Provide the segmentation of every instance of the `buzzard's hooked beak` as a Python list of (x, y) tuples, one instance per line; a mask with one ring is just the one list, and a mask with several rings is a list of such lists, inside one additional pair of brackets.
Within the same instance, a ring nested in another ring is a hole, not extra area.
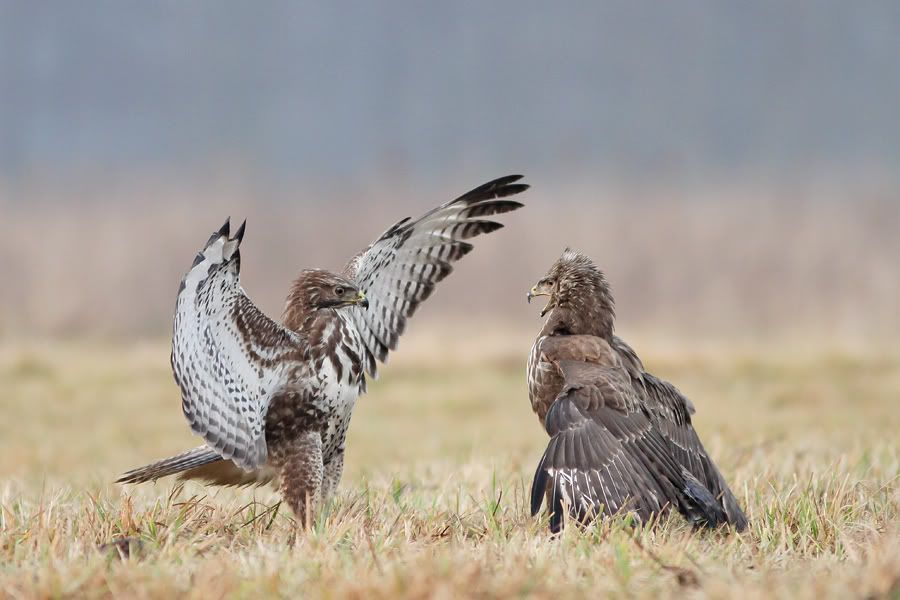
[(530, 305), (532, 299), (539, 296), (551, 296), (551, 299), (541, 312), (539, 316), (543, 317), (551, 307), (552, 303), (552, 295), (550, 290), (548, 290), (546, 285), (538, 284), (531, 288), (531, 290), (527, 293), (526, 298)]
[(362, 291), (359, 291), (354, 303), (361, 306), (365, 309), (368, 309), (369, 305), (369, 302), (365, 295)]

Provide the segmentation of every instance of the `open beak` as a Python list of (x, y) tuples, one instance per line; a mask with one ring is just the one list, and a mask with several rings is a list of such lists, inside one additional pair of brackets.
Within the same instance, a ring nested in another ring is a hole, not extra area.
[(368, 309), (369, 305), (369, 302), (365, 295), (362, 291), (359, 291), (356, 299), (354, 303), (361, 306), (365, 309)]
[[(536, 284), (527, 294), (526, 299), (530, 305), (532, 299), (541, 296), (551, 296), (551, 292), (541, 288), (540, 290)], [(548, 302), (548, 303), (541, 312), (540, 315), (542, 317), (546, 314), (551, 307), (552, 302)]]

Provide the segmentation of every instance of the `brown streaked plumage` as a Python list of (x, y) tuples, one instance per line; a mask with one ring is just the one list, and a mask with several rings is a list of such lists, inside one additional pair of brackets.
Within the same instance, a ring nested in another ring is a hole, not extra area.
[(318, 269), (302, 271), (290, 288), (282, 325), (270, 320), (253, 305), (240, 286), (240, 247), (244, 226), (231, 238), (228, 223), (212, 235), (181, 283), (177, 300), (172, 351), (172, 369), (182, 393), (182, 408), (193, 432), (205, 439), (203, 447), (125, 473), (118, 482), (139, 483), (178, 473), (180, 479), (198, 479), (214, 485), (258, 485), (277, 480), (282, 495), (301, 522), (307, 522), (318, 506), (333, 495), (342, 475), (346, 434), (355, 401), (365, 391), (366, 373), (376, 377), (376, 361), (385, 361), (416, 308), (452, 270), (454, 263), (474, 248), (467, 240), (503, 227), (488, 218), (518, 209), (523, 205), (508, 198), (527, 189), (518, 176), (508, 176), (488, 183), (434, 209), (416, 220), (402, 219), (350, 261), (341, 274)]
[(532, 487), (532, 514), (537, 514), (546, 496), (549, 506), (551, 531), (560, 531), (566, 512), (581, 523), (604, 513), (632, 512), (645, 521), (674, 507), (694, 524), (713, 527), (728, 523), (742, 531), (748, 522), (730, 489), (702, 445), (690, 420), (695, 408), (674, 386), (647, 373), (635, 352), (614, 333), (614, 301), (603, 273), (585, 256), (567, 249), (528, 295), (529, 302), (534, 296), (550, 296), (541, 314), (548, 316), (529, 356), (527, 371), (530, 403), (551, 438), (536, 471)]

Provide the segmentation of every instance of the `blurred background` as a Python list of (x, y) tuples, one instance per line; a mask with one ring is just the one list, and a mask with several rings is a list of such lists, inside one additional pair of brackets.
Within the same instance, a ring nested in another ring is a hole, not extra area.
[[(0, 0), (0, 588), (17, 597), (197, 596), (247, 595), (247, 584), (287, 596), (279, 581), (303, 581), (302, 595), (409, 596), (423, 577), (430, 595), (540, 594), (545, 581), (596, 590), (677, 589), (661, 560), (701, 571), (703, 590), (824, 597), (847, 589), (874, 599), (898, 590), (900, 334), (900, 2), (893, 0), (474, 1), (20, 0)], [(303, 267), (339, 268), (393, 223), (424, 212), (489, 180), (512, 173), (526, 175), (525, 209), (500, 217), (507, 228), (475, 240), (476, 247), (417, 312), (390, 363), (356, 408), (348, 439), (342, 506), (374, 507), (363, 525), (334, 512), (334, 535), (284, 553), (290, 522), (284, 509), (271, 532), (251, 523), (279, 498), (272, 490), (113, 485), (117, 473), (197, 445), (182, 416), (168, 349), (178, 283), (209, 235), (228, 217), (249, 222), (242, 249), (243, 287), (264, 312), (278, 318), (292, 279)], [(528, 406), (523, 364), (542, 320), (524, 295), (568, 245), (589, 254), (606, 271), (617, 300), (617, 331), (636, 349), (649, 371), (678, 385), (698, 409), (691, 421), (755, 523), (748, 539), (656, 540), (652, 554), (617, 534), (600, 544), (556, 544), (546, 560), (531, 539), (526, 490), (548, 438)], [(147, 540), (148, 555), (119, 563), (95, 552), (120, 534)]]
[(11, 0), (0, 6), (0, 337), (166, 338), (179, 280), (205, 239), (227, 217), (248, 219), (243, 278), (248, 293), (267, 313), (278, 316), (292, 276), (306, 266), (337, 268), (400, 217), (417, 215), (496, 176), (523, 172), (534, 188), (522, 197), (528, 207), (504, 219), (507, 229), (484, 239), (423, 308), (411, 331), (468, 317), (502, 330), (532, 333), (538, 329), (537, 308), (525, 305), (524, 293), (568, 244), (591, 255), (607, 272), (619, 302), (619, 332), (682, 339), (733, 339), (895, 340), (900, 328), (900, 5), (895, 2), (561, 2), (264, 2), (215, 1), (134, 3), (94, 0), (73, 3)]

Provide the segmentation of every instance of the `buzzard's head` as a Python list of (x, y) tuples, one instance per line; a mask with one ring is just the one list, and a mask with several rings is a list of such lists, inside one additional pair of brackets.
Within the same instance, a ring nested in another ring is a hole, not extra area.
[(613, 302), (609, 286), (601, 270), (585, 255), (567, 248), (544, 277), (539, 280), (527, 295), (528, 301), (537, 296), (549, 296), (548, 302), (541, 313), (541, 317), (556, 307), (565, 307), (586, 318), (597, 319), (610, 324), (613, 317)]
[(324, 309), (336, 309), (359, 305), (368, 309), (368, 301), (363, 293), (354, 282), (338, 274), (323, 270), (303, 270), (294, 283), (288, 302), (292, 305), (300, 307), (306, 312), (311, 312)]
[(526, 296), (529, 305), (532, 299), (539, 296), (549, 296), (550, 298), (547, 304), (542, 310), (540, 314), (542, 317), (553, 307), (555, 300), (554, 293), (558, 282), (551, 276), (552, 271), (539, 280), (531, 289)]

